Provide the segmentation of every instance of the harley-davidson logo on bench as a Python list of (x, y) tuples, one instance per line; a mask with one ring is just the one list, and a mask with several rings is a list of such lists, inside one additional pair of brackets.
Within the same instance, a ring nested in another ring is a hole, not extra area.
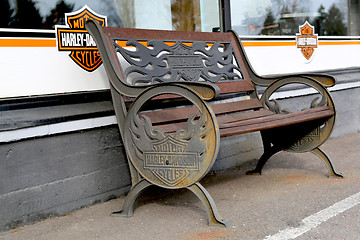
[(173, 186), (180, 182), (184, 179), (189, 175), (189, 171), (199, 171), (199, 161), (197, 153), (185, 152), (187, 145), (188, 144), (184, 141), (177, 140), (170, 136), (168, 136), (164, 139), (154, 143), (153, 147), (154, 151), (152, 152), (144, 152), (145, 159), (144, 164), (144, 169), (150, 169), (156, 176), (169, 185)]
[(135, 104), (130, 110), (127, 120), (124, 134), (124, 138), (129, 140), (124, 143), (126, 148), (129, 149), (129, 157), (133, 165), (145, 179), (156, 185), (169, 188), (179, 188), (190, 185), (197, 181), (206, 173), (213, 163), (213, 147), (215, 135), (213, 134), (214, 126), (207, 112), (203, 109), (196, 113), (190, 115), (185, 126), (172, 133), (166, 133), (159, 129), (153, 127), (150, 119), (145, 115), (138, 116), (137, 106)]
[(66, 13), (65, 16), (66, 26), (56, 26), (57, 41), (58, 51), (72, 51), (69, 55), (72, 60), (82, 68), (87, 71), (91, 72), (95, 70), (101, 65), (102, 61), (98, 50), (95, 42), (85, 28), (85, 23), (88, 19), (92, 19), (97, 21), (101, 26), (106, 26), (107, 18), (94, 12), (89, 8), (85, 5), (84, 7), (77, 11), (72, 13)]

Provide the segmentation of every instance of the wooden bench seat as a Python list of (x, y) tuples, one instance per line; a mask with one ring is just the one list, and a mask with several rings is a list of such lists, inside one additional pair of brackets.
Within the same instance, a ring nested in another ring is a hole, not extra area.
[[(219, 116), (216, 114), (219, 125), (220, 133), (220, 137), (224, 137), (259, 131), (296, 124), (297, 123), (304, 123), (304, 122), (328, 118), (334, 115), (333, 110), (328, 107), (321, 107), (314, 109), (310, 109), (299, 112), (287, 114), (275, 114), (267, 109), (263, 109), (256, 111), (250, 111), (232, 114), (227, 114)], [(156, 120), (150, 117), (153, 124), (154, 128), (158, 128), (168, 133), (174, 132), (177, 130), (185, 127), (187, 118), (170, 118), (177, 123), (165, 123), (164, 125), (157, 115)], [(174, 111), (174, 113), (178, 113), (181, 111)], [(166, 121), (168, 122), (168, 117)]]
[[(213, 199), (199, 181), (210, 170), (216, 159), (219, 149), (220, 138), (260, 131), (264, 147), (264, 153), (259, 160), (256, 168), (247, 174), (260, 174), (265, 163), (274, 154), (283, 150), (293, 152), (313, 152), (325, 162), (331, 177), (343, 177), (336, 173), (329, 157), (318, 148), (329, 136), (334, 126), (336, 110), (331, 96), (326, 87), (335, 85), (335, 78), (325, 75), (303, 74), (266, 78), (258, 76), (252, 69), (239, 39), (234, 32), (216, 33), (167, 31), (103, 27), (90, 19), (85, 26), (97, 43), (109, 80), (115, 110), (121, 135), (129, 163), (133, 186), (127, 197), (122, 210), (112, 214), (128, 217), (132, 216), (134, 203), (138, 195), (149, 186), (154, 185), (170, 189), (186, 188), (193, 192), (202, 201), (208, 214), (210, 225), (227, 225), (218, 214)], [(273, 97), (273, 93), (282, 87), (290, 84), (302, 84), (312, 88), (318, 92), (304, 109), (296, 111), (285, 110)], [(256, 86), (267, 87), (259, 98)]]

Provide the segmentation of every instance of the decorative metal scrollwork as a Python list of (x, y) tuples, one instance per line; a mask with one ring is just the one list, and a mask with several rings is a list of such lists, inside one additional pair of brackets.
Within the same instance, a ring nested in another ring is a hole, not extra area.
[(331, 133), (335, 123), (335, 107), (331, 96), (328, 90), (319, 83), (315, 81), (310, 78), (302, 76), (295, 76), (281, 79), (279, 81), (275, 82), (268, 87), (264, 93), (261, 98), (263, 105), (273, 112), (283, 114), (292, 113), (287, 109), (282, 109), (279, 103), (275, 100), (270, 100), (271, 95), (277, 90), (281, 87), (290, 84), (304, 84), (315, 89), (320, 95), (320, 97), (315, 97), (311, 102), (309, 108), (313, 108), (325, 106), (329, 106), (333, 110), (334, 114), (333, 116), (325, 120), (321, 124), (315, 125), (305, 130), (306, 134), (284, 150), (292, 152), (305, 152), (313, 150), (319, 146), (328, 138)]
[[(241, 71), (234, 61), (233, 54), (234, 56), (233, 48), (230, 43), (220, 42), (207, 43), (200, 41), (188, 42), (184, 43), (180, 41), (172, 42), (160, 40), (151, 40), (144, 42), (140, 42), (136, 40), (130, 40), (124, 41), (119, 39), (113, 43), (116, 49), (130, 65), (125, 71), (125, 79), (128, 79), (131, 75), (135, 75), (131, 81), (133, 85), (140, 83), (174, 82), (182, 80), (185, 81), (201, 81), (201, 79), (212, 82), (218, 82), (224, 80), (242, 79)], [(122, 47), (116, 42), (126, 42), (126, 47)], [(130, 49), (133, 46), (134, 50)]]
[[(168, 85), (151, 88), (138, 97), (127, 116), (124, 130), (125, 142), (125, 147), (129, 155), (130, 160), (139, 173), (147, 180), (153, 184), (167, 188), (179, 188), (186, 187), (198, 181), (209, 171), (215, 160), (217, 155), (219, 142), (219, 130), (214, 114), (204, 101), (186, 87), (175, 85)], [(159, 95), (169, 93), (181, 95), (191, 101), (196, 106), (199, 111), (200, 117), (194, 114), (189, 117), (185, 129), (180, 129), (172, 133), (166, 133), (162, 130), (153, 128), (151, 121), (147, 116), (139, 116), (138, 113), (144, 103), (155, 96)]]

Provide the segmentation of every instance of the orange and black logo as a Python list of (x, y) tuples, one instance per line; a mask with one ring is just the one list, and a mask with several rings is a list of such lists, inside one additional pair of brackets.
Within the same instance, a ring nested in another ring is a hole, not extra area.
[(296, 45), (297, 43), (297, 48), (300, 48), (303, 55), (307, 60), (310, 60), (313, 55), (314, 51), (314, 49), (318, 47), (318, 34), (315, 34), (315, 28), (306, 21), (303, 25), (299, 26), (299, 32), (301, 33), (296, 34), (297, 36)]
[(72, 60), (82, 68), (87, 71), (91, 72), (95, 70), (101, 65), (102, 61), (98, 50), (95, 42), (91, 36), (85, 28), (85, 22), (89, 19), (95, 20), (102, 26), (106, 26), (107, 22), (107, 18), (94, 12), (88, 7), (86, 5), (78, 11), (71, 13), (66, 13), (65, 16), (66, 26), (56, 26), (57, 41), (58, 51), (72, 51), (69, 55)]

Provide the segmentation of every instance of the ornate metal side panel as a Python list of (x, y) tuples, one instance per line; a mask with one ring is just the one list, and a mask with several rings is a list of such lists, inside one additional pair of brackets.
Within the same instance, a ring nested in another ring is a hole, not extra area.
[(332, 110), (333, 114), (330, 118), (320, 119), (268, 130), (262, 132), (262, 135), (264, 147), (264, 153), (259, 160), (255, 169), (247, 172), (247, 174), (261, 174), (262, 168), (270, 157), (281, 150), (292, 152), (311, 152), (317, 155), (324, 162), (328, 169), (329, 173), (329, 177), (340, 178), (344, 177), (336, 172), (330, 159), (324, 152), (319, 149), (320, 145), (325, 142), (330, 135), (334, 126), (335, 120), (335, 107), (331, 96), (328, 90), (318, 81), (310, 77), (302, 75), (281, 78), (277, 81), (272, 83), (265, 91), (261, 98), (263, 105), (272, 111), (278, 114), (287, 114), (291, 112), (286, 109), (282, 109), (279, 103), (273, 100), (270, 100), (271, 95), (282, 86), (289, 84), (304, 84), (315, 89), (319, 93), (320, 97), (315, 97), (308, 108), (324, 107), (328, 107)]
[(294, 142), (287, 150), (289, 151), (298, 152), (304, 152), (304, 148), (306, 150), (310, 148), (313, 149), (314, 147), (313, 148), (314, 142), (316, 146), (317, 145), (321, 138), (321, 131), (320, 126), (316, 126), (315, 129), (314, 129), (308, 133), (303, 137)]
[[(142, 176), (150, 182), (156, 185), (167, 188), (179, 188), (186, 187), (200, 180), (206, 174), (213, 164), (217, 155), (219, 143), (219, 131), (215, 117), (211, 109), (195, 94), (185, 87), (173, 85), (153, 87), (141, 95), (139, 97), (130, 110), (127, 116), (124, 131), (126, 149), (132, 163)], [(139, 116), (138, 112), (145, 102), (153, 97), (165, 93), (178, 94), (188, 99), (198, 108), (200, 116), (195, 120), (196, 114), (191, 115), (187, 121), (186, 129), (180, 129), (172, 133), (166, 133), (159, 129), (154, 128), (149, 118), (145, 116)]]
[(278, 102), (270, 99), (270, 96), (281, 87), (288, 84), (304, 84), (315, 89), (319, 93), (320, 97), (315, 97), (308, 108), (314, 108), (324, 106), (328, 106), (334, 111), (334, 115), (328, 119), (321, 121), (316, 121), (312, 123), (304, 123), (303, 127), (299, 126), (295, 126), (293, 130), (291, 130), (291, 138), (295, 137), (299, 138), (289, 146), (289, 139), (283, 136), (286, 148), (285, 150), (292, 152), (305, 152), (310, 151), (320, 146), (330, 135), (334, 126), (335, 120), (335, 107), (329, 91), (319, 83), (309, 78), (302, 76), (297, 76), (293, 77), (288, 77), (280, 80), (269, 86), (269, 87), (264, 93), (261, 99), (264, 105), (272, 111), (281, 114), (291, 113), (286, 109), (282, 109)]

